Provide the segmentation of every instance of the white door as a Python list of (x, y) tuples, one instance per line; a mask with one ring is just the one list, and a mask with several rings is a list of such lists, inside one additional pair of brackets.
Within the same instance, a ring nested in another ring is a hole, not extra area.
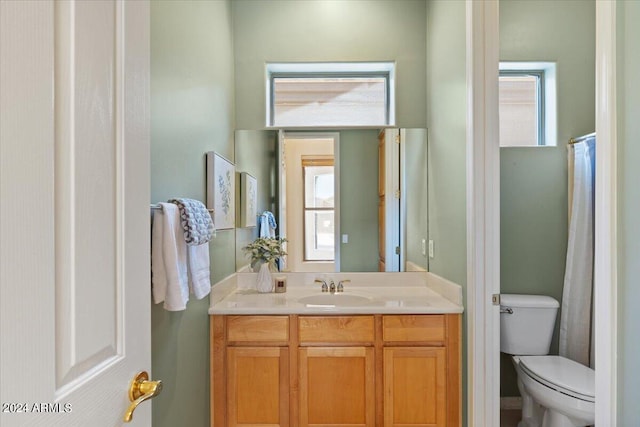
[(401, 195), (400, 188), (400, 129), (396, 128), (389, 128), (384, 131), (385, 141), (385, 211), (384, 215), (385, 219), (385, 267), (387, 272), (397, 272), (401, 271), (400, 252), (401, 245), (399, 232), (400, 230), (400, 199)]
[[(149, 191), (149, 4), (145, 1), (25, 1), (1, 0), (0, 5), (0, 244), (0, 426), (120, 426), (129, 403), (128, 386), (136, 372), (150, 369)], [(150, 403), (143, 403), (135, 412), (131, 426), (151, 426)]]

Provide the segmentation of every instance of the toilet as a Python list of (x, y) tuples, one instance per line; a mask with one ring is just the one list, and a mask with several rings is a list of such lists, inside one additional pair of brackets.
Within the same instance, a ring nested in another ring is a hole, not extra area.
[(517, 427), (583, 427), (593, 425), (595, 418), (595, 370), (562, 356), (548, 355), (556, 319), (559, 303), (549, 296), (531, 295), (501, 294), (501, 314), (500, 318), (501, 334), (500, 344), (501, 352), (511, 355), (517, 374), (518, 387), (523, 399), (522, 418)]

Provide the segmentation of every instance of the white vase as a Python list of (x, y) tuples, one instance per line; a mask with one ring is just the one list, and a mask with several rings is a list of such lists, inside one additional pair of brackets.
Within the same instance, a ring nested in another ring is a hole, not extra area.
[(257, 290), (261, 293), (265, 293), (272, 292), (273, 288), (273, 281), (271, 272), (269, 267), (269, 263), (263, 263), (260, 267), (257, 277)]

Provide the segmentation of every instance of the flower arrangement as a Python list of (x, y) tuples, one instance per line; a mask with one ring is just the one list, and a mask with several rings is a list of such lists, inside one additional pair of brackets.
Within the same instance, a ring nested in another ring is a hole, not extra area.
[(284, 238), (257, 238), (253, 242), (242, 248), (246, 255), (251, 258), (251, 266), (254, 267), (258, 264), (267, 263), (275, 270), (277, 261), (284, 256), (288, 254), (283, 250), (283, 245), (287, 240)]

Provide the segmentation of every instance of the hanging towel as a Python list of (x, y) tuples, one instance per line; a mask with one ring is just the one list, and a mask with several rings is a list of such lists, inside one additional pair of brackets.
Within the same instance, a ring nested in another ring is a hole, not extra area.
[(203, 203), (197, 200), (185, 198), (176, 198), (168, 201), (177, 205), (179, 209), (181, 225), (184, 231), (184, 239), (188, 245), (201, 245), (208, 242), (212, 239), (214, 232), (214, 225), (211, 216), (206, 207)]
[(275, 218), (272, 212), (268, 211), (264, 211), (260, 217), (260, 232), (259, 237), (264, 238), (275, 238), (276, 234), (275, 232), (277, 225)]
[(178, 206), (171, 203), (160, 203), (160, 209), (155, 211), (152, 230), (152, 279), (153, 297), (156, 304), (164, 301), (164, 308), (169, 311), (185, 310), (189, 295), (189, 291), (187, 267), (187, 244), (183, 237), (184, 233), (181, 224)]
[(191, 292), (197, 299), (201, 299), (208, 295), (211, 291), (210, 274), (209, 249), (208, 243), (197, 245), (187, 246), (189, 285)]

